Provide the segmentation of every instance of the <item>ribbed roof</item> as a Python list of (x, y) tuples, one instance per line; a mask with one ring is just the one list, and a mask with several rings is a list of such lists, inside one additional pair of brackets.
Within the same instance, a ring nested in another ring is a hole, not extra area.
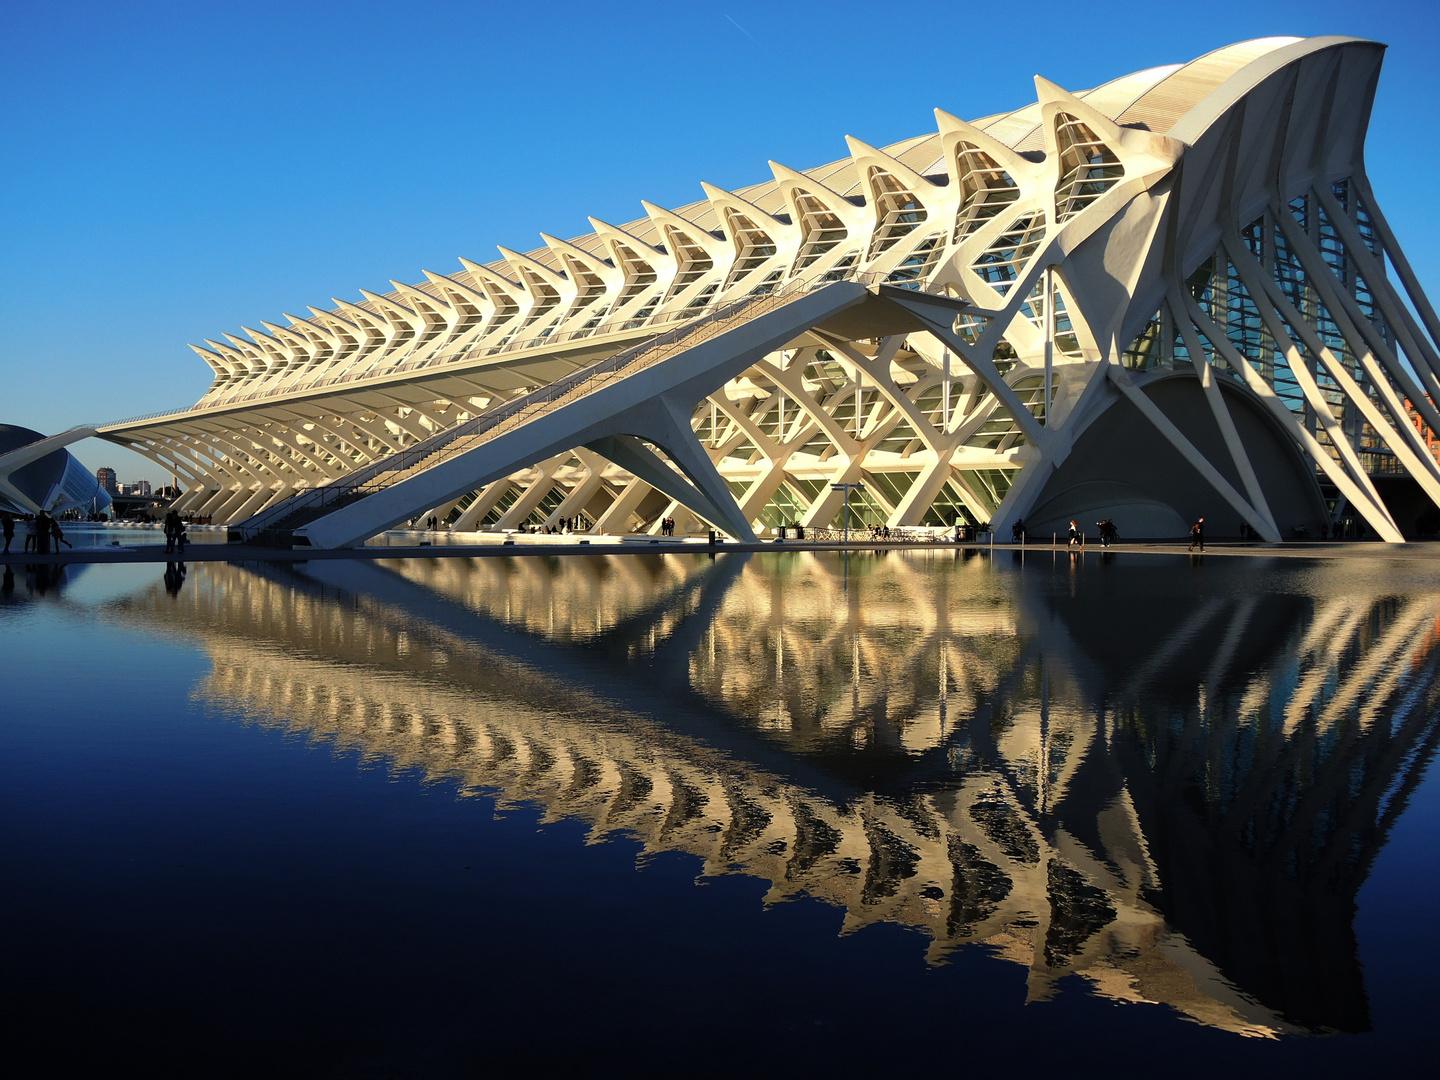
[[(1224, 81), (1254, 61), (1275, 50), (1302, 40), (1296, 37), (1268, 37), (1228, 45), (1185, 64), (1164, 65), (1126, 75), (1090, 90), (1074, 92), (1075, 96), (1117, 123), (1164, 134)], [(1039, 102), (1012, 111), (972, 121), (973, 125), (1020, 152), (1043, 149)], [(906, 139), (883, 148), (885, 152), (921, 174), (935, 175), (946, 172), (937, 132)], [(861, 194), (852, 158), (848, 157), (802, 171), (811, 178), (842, 195)], [(770, 214), (787, 215), (788, 207), (777, 183), (772, 179), (734, 191), (738, 195)], [(721, 225), (708, 199), (676, 208), (675, 213), (715, 232)], [(619, 226), (646, 243), (663, 245), (654, 222), (646, 217)], [(600, 239), (592, 232), (568, 242), (601, 258), (609, 257)], [(557, 258), (547, 246), (525, 253), (536, 261), (559, 270)], [(512, 273), (507, 263), (500, 259), (488, 266), (508, 278)], [(452, 275), (467, 280), (467, 273)]]

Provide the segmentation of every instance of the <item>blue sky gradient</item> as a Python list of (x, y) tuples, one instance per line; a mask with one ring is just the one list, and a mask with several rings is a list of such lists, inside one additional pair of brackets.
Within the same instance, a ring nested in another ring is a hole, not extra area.
[[(933, 129), (934, 106), (971, 119), (1033, 102), (1035, 73), (1076, 91), (1157, 64), (1186, 61), (1230, 42), (1274, 34), (1354, 34), (1390, 44), (1369, 138), (1369, 175), (1422, 280), (1440, 290), (1440, 230), (1433, 207), (1440, 155), (1433, 129), (1440, 112), (1440, 3), (1415, 0), (1267, 0), (1091, 5), (1034, 1), (1021, 5), (727, 2), (719, 5), (612, 3), (521, 5), (439, 0), (225, 3), (0, 1), (0, 134), (0, 420), (52, 433), (77, 423), (114, 419), (194, 402), (209, 384), (209, 368), (185, 346), (359, 293), (458, 269), (457, 255), (489, 262), (498, 243), (526, 251), (544, 230), (563, 237), (588, 232), (587, 214), (618, 223), (641, 216), (640, 198), (673, 207), (701, 197), (701, 179), (729, 188), (766, 179), (768, 158), (802, 169), (844, 156), (846, 133), (879, 145)], [(123, 479), (163, 479), (155, 464), (93, 439), (72, 448), (88, 466), (114, 465)]]

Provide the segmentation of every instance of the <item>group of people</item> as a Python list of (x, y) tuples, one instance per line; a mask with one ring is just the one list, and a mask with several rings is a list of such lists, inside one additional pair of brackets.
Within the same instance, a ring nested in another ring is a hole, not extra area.
[[(67, 548), (74, 547), (65, 538), (58, 521), (43, 509), (38, 515), (25, 515), (24, 553), (49, 554), (53, 550), (58, 552), (62, 544)], [(0, 512), (0, 533), (3, 533), (4, 553), (9, 554), (16, 530), (16, 518), (8, 512)]]
[(553, 526), (546, 525), (543, 530), (545, 533), (559, 535), (582, 531), (582, 521), (577, 517), (567, 517), (561, 519)]
[[(1108, 518), (1096, 523), (1101, 546), (1108, 547), (1118, 540), (1118, 529), (1113, 520)], [(1072, 548), (1084, 546), (1085, 537), (1075, 521), (1071, 519), (1069, 523), (1068, 536), (1068, 546)]]
[(166, 540), (166, 553), (184, 552), (186, 543), (188, 538), (185, 523), (177, 512), (172, 509), (166, 515), (163, 522), (164, 533)]
[(674, 537), (676, 524), (675, 519), (667, 517), (663, 519), (660, 524), (660, 532), (661, 536), (670, 537)]

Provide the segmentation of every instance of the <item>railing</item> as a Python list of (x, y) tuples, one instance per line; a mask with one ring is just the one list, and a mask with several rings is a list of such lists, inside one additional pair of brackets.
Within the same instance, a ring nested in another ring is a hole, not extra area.
[(197, 406), (191, 405), (134, 416), (118, 420), (112, 420), (90, 425), (97, 428), (119, 426), (133, 424), (164, 417), (183, 415), (194, 410)]
[(639, 371), (713, 336), (722, 324), (742, 313), (752, 317), (767, 313), (797, 297), (843, 280), (869, 285), (882, 277), (875, 274), (856, 274), (840, 277), (830, 274), (791, 282), (777, 289), (753, 293), (720, 306), (695, 319), (525, 395), (500, 404), (471, 419), (441, 431), (405, 449), (379, 459), (332, 482), (298, 494), (242, 524), (247, 533), (278, 527), (300, 513), (359, 498), (391, 485), (418, 471), (417, 467), (463, 438), (469, 445), (456, 449), (466, 450), (523, 423), (550, 406), (578, 398), (595, 379), (606, 381), (643, 360)]
[[(638, 329), (677, 324), (688, 325), (696, 319), (689, 311), (683, 309), (658, 322), (648, 319), (630, 319), (620, 323), (538, 336), (486, 346), (475, 346), (456, 352), (447, 352), (390, 366), (361, 377), (352, 371), (336, 374), (324, 379), (313, 379), (254, 390), (242, 396), (223, 395), (206, 402), (114, 420), (91, 426), (115, 427), (186, 414), (200, 408), (220, 408), (317, 389), (368, 377), (388, 377), (435, 366), (461, 364), (501, 354), (515, 353)], [(787, 294), (798, 285), (807, 286), (802, 292), (839, 279), (868, 284), (887, 283), (918, 291), (925, 291), (920, 283), (912, 281), (889, 281), (890, 275), (878, 273), (839, 273), (832, 271), (803, 281), (793, 281), (779, 288), (763, 286), (714, 310), (722, 311), (734, 305), (747, 303), (756, 297)]]
[(502, 353), (520, 352), (592, 337), (615, 334), (648, 326), (665, 326), (693, 319), (694, 314), (682, 310), (656, 323), (643, 319), (631, 319), (619, 324), (546, 335), (489, 346), (476, 346), (456, 352), (438, 353), (422, 360), (412, 360), (361, 376), (348, 372), (321, 379), (312, 379), (256, 390), (242, 396), (224, 394), (204, 403), (138, 415), (91, 426), (120, 426), (189, 413), (200, 407), (213, 408), (232, 406), (266, 398), (278, 397), (298, 392), (322, 388), (340, 383), (354, 383), (358, 378), (390, 376), (433, 366), (464, 363)]
[[(682, 309), (657, 322), (649, 317), (628, 319), (618, 324), (608, 324), (560, 333), (545, 333), (520, 341), (503, 341), (494, 345), (476, 346), (457, 352), (441, 353), (425, 358), (395, 364), (373, 374), (377, 376), (389, 376), (441, 364), (460, 364), (504, 353), (519, 352), (638, 329), (687, 322), (695, 317), (687, 309)], [(355, 373), (347, 372), (324, 379), (316, 379), (254, 391), (241, 397), (227, 396), (217, 398), (211, 404), (216, 406), (237, 404), (266, 397), (281, 395), (355, 380)], [(871, 284), (889, 280), (891, 275), (875, 273), (838, 274), (831, 271), (814, 280), (866, 280)], [(780, 291), (768, 286), (762, 286), (731, 303), (740, 303), (754, 296)], [(907, 280), (888, 282), (908, 289), (921, 290), (920, 282)]]
[[(432, 356), (391, 365), (370, 373), (372, 377), (389, 376), (438, 365), (465, 363), (503, 353), (521, 352), (531, 349), (556, 345), (593, 337), (613, 334), (644, 327), (685, 321), (689, 316), (681, 311), (658, 323), (635, 319), (619, 324), (537, 336), (522, 340), (505, 342), (490, 346), (476, 346), (456, 352), (438, 353)], [(209, 404), (214, 406), (233, 405), (263, 398), (320, 388), (342, 382), (353, 382), (357, 377), (352, 371), (321, 379), (314, 379), (256, 390), (242, 396), (227, 395), (218, 397)]]
[[(927, 544), (954, 543), (956, 539), (956, 527), (925, 526), (891, 527), (888, 536), (877, 537), (870, 526), (849, 528), (805, 527), (805, 540), (826, 543), (894, 543)], [(971, 527), (962, 527), (968, 537), (973, 537), (975, 529)], [(793, 539), (794, 527), (787, 528), (787, 540)]]

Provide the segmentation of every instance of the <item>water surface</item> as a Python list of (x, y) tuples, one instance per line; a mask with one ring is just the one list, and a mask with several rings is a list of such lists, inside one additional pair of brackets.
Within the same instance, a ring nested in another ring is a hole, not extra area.
[(1440, 732), (1440, 586), (1422, 563), (1089, 555), (984, 556), (922, 552), (629, 555), (47, 569), (7, 577), (0, 608), (1, 736), (8, 1013), (56, 1063), (142, 1061), (156, 1072), (462, 1076), (510, 1070), (892, 1074), (911, 1067), (1109, 1076), (1304, 1067), (1312, 1076), (1415, 1067), (1437, 1048), (1430, 1014), (1440, 792), (1427, 773)]

